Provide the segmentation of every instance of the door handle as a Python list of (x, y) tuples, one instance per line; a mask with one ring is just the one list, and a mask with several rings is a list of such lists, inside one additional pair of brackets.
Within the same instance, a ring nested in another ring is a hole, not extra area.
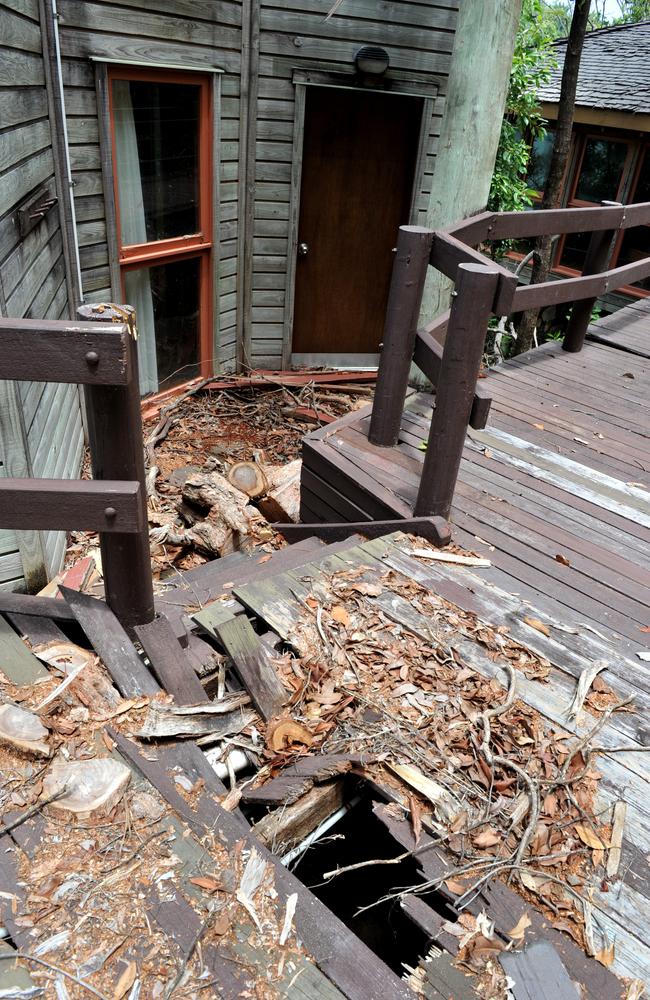
[(303, 257), (307, 256), (309, 249), (309, 245), (305, 242), (300, 242), (297, 247), (298, 256)]

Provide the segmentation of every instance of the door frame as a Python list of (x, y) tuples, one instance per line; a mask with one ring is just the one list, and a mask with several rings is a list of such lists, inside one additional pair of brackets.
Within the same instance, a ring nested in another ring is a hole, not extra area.
[[(339, 74), (317, 71), (293, 70), (292, 81), (295, 86), (292, 155), (289, 212), (289, 227), (286, 272), (286, 282), (282, 348), (282, 369), (291, 369), (296, 273), (296, 259), (300, 210), (301, 181), (306, 98), (306, 87), (311, 86), (367, 92), (365, 88), (357, 86), (351, 78), (344, 78)], [(425, 171), (430, 124), (439, 88), (436, 83), (426, 83), (392, 79), (381, 86), (374, 88), (371, 92), (391, 96), (406, 96), (417, 97), (423, 100), (422, 116), (412, 191), (409, 224), (415, 224), (417, 214), (417, 199)], [(355, 356), (350, 355), (351, 362)]]

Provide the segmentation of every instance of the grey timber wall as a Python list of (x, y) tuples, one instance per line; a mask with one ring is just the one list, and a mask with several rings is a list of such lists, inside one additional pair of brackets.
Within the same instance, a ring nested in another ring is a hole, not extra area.
[[(290, 268), (286, 261), (296, 248), (289, 245), (294, 131), (301, 126), (296, 114), (296, 87), (293, 81), (294, 70), (353, 74), (355, 54), (362, 45), (380, 45), (390, 54), (390, 77), (412, 84), (414, 94), (435, 83), (439, 90), (430, 107), (412, 223), (422, 224), (433, 179), (436, 148), (444, 106), (458, 11), (458, 0), (414, 2), (407, 0), (345, 0), (328, 20), (333, 0), (262, 0), (253, 6), (253, 17), (259, 16), (259, 63), (253, 66), (251, 112), (255, 137), (254, 204), (250, 245), (252, 264), (250, 302), (246, 312), (246, 349), (250, 366), (276, 369), (282, 367), (286, 311), (291, 308)], [(255, 44), (250, 46), (255, 61)], [(255, 41), (256, 24), (251, 34)]]
[[(60, 219), (58, 206), (21, 240), (16, 222), (16, 208), (34, 191), (43, 186), (53, 195), (57, 194), (38, 0), (0, 0), (0, 313), (10, 317), (59, 319), (69, 314)], [(0, 475), (67, 478), (78, 476), (83, 448), (83, 433), (78, 392), (76, 386), (0, 382)], [(33, 588), (60, 569), (65, 546), (65, 534), (58, 532), (0, 532), (0, 589)]]
[(59, 0), (60, 30), (67, 121), (73, 177), (84, 296), (88, 300), (111, 300), (111, 285), (101, 164), (94, 60), (109, 59), (126, 63), (153, 63), (199, 69), (222, 68), (220, 108), (215, 108), (215, 124), (219, 155), (218, 198), (217, 202), (219, 273), (217, 310), (219, 361), (225, 371), (235, 367), (237, 335), (238, 226), (240, 141), (240, 86), (242, 39), (242, 4), (236, 0), (78, 0)]

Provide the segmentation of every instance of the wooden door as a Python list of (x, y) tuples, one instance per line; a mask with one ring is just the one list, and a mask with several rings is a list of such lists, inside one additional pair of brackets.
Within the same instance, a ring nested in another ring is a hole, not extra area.
[(398, 226), (408, 224), (423, 105), (422, 98), (307, 86), (292, 351), (294, 355), (330, 355), (331, 364), (341, 355), (360, 359), (379, 353)]

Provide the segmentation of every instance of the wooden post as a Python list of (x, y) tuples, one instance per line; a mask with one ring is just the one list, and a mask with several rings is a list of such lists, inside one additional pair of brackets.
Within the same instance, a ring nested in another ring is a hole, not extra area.
[[(128, 339), (127, 365), (128, 381), (124, 386), (85, 385), (93, 478), (98, 479), (136, 480), (139, 484), (145, 499), (146, 493), (142, 425), (140, 403), (135, 318), (135, 312), (131, 307), (112, 304), (85, 304), (76, 311), (82, 320), (127, 323), (132, 334)], [(142, 531), (136, 534), (109, 533), (100, 534), (106, 601), (125, 629), (131, 631), (133, 626), (148, 623), (154, 619), (154, 604), (148, 530), (146, 520)], [(88, 364), (97, 364), (102, 360), (87, 357)]]
[(434, 232), (421, 227), (402, 226), (399, 231), (396, 254), (393, 266), (380, 361), (368, 439), (373, 444), (390, 448), (397, 444), (415, 342), (419, 313)]
[(480, 368), (488, 322), (496, 294), (499, 277), (497, 272), (488, 266), (470, 263), (459, 265), (457, 279), (447, 331), (425, 459), (414, 512), (415, 517), (438, 515), (448, 519), (470, 417), (477, 378)]
[[(583, 347), (592, 312), (597, 299), (591, 298), (576, 302), (573, 307), (565, 336), (562, 345), (563, 350), (574, 353), (580, 352)], [(593, 231), (589, 244), (582, 273), (584, 275), (592, 275), (606, 270), (610, 256), (613, 239), (617, 230), (612, 230)], [(621, 206), (619, 202), (604, 201), (602, 206)]]

